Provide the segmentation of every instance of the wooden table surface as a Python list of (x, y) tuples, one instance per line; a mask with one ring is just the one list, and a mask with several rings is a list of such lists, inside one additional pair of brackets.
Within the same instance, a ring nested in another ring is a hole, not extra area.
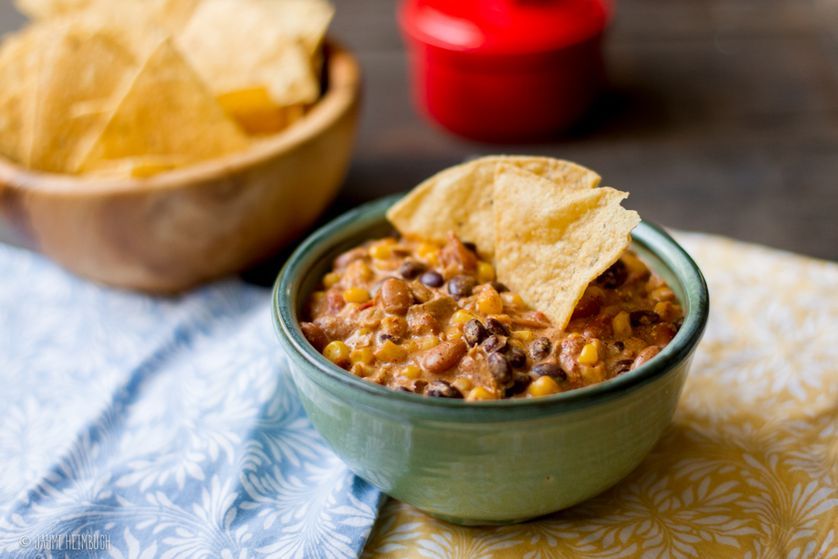
[[(439, 169), (480, 153), (539, 153), (573, 160), (597, 170), (608, 184), (632, 192), (627, 205), (638, 210), (644, 218), (675, 228), (711, 232), (838, 261), (838, 0), (617, 0), (617, 16), (608, 36), (606, 49), (611, 85), (585, 121), (572, 132), (545, 145), (487, 145), (459, 139), (441, 131), (418, 116), (410, 102), (404, 49), (396, 26), (394, 0), (338, 0), (334, 35), (357, 52), (366, 75), (363, 119), (354, 161), (340, 198), (332, 211), (389, 193), (408, 189)], [(0, 0), (0, 32), (16, 28), (22, 20), (4, 0)]]

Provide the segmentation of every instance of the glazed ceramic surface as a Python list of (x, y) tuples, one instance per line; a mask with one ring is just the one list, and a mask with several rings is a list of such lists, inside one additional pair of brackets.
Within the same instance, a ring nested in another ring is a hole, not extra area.
[(640, 463), (669, 425), (687, 374), (692, 354), (703, 332), (709, 310), (706, 284), (694, 262), (662, 229), (644, 222), (634, 231), (634, 250), (671, 285), (686, 310), (685, 322), (674, 340), (654, 359), (635, 370), (600, 384), (538, 399), (503, 400), (475, 403), (396, 392), (363, 380), (333, 365), (308, 344), (299, 327), (299, 311), (337, 254), (364, 241), (390, 232), (383, 213), (398, 198), (392, 197), (363, 206), (326, 225), (304, 242), (289, 260), (278, 279), (274, 291), (274, 322), (296, 386), (310, 419), (335, 451), (356, 473), (390, 495), (438, 517), (461, 524), (494, 524), (520, 521), (571, 506), (614, 485)]

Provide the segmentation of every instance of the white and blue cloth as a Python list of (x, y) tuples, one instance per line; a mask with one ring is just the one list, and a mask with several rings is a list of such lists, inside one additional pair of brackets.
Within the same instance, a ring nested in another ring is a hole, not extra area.
[(269, 291), (232, 280), (212, 285), (177, 298), (156, 298), (105, 288), (73, 277), (37, 255), (0, 244), (0, 558), (109, 557), (121, 559), (182, 558), (342, 558), (359, 556), (377, 515), (382, 494), (351, 473), (318, 436), (302, 410), (272, 330)]

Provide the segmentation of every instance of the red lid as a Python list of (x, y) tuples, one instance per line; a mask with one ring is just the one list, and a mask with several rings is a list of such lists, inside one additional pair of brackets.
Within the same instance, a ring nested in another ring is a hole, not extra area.
[(401, 13), (401, 23), (406, 33), (415, 40), (450, 50), (489, 54), (527, 54), (554, 50), (589, 39), (603, 31), (610, 17), (610, 0), (405, 0)]

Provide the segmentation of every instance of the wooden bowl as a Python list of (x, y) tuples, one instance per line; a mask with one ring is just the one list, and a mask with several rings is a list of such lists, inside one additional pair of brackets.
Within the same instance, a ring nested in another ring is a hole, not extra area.
[(322, 98), (301, 121), (271, 138), (254, 143), (248, 150), (146, 179), (73, 177), (34, 172), (0, 157), (0, 215), (22, 245), (45, 254), (78, 275), (109, 285), (160, 293), (177, 292), (213, 278), (236, 272), (277, 251), (311, 224), (331, 200), (347, 172), (357, 124), (360, 83), (360, 67), (350, 53), (330, 43), (327, 49), (326, 89)]

